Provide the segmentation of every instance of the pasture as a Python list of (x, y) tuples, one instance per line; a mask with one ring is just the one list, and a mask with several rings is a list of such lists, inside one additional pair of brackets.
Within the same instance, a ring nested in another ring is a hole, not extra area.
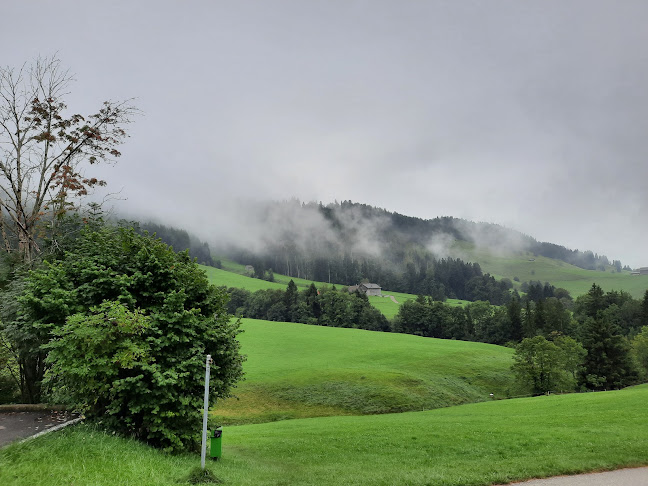
[(648, 276), (633, 276), (627, 271), (617, 272), (611, 267), (607, 267), (605, 271), (586, 270), (564, 262), (528, 253), (504, 256), (483, 252), (474, 251), (465, 256), (479, 263), (483, 272), (489, 273), (498, 279), (518, 277), (521, 282), (534, 280), (543, 282), (548, 282), (557, 287), (566, 288), (574, 298), (587, 292), (595, 282), (605, 291), (625, 291), (629, 293), (635, 298), (642, 298), (648, 286)]
[(255, 423), (306, 417), (358, 414), (376, 414), (430, 409), (487, 400), (491, 392), (498, 398), (527, 392), (511, 388), (512, 376), (510, 369), (513, 349), (488, 344), (427, 338), (409, 335), (256, 320), (242, 319), (243, 333), (239, 336), (243, 354), (249, 356), (243, 367), (247, 376), (234, 393), (239, 397), (224, 400), (211, 411), (214, 422), (230, 424)]

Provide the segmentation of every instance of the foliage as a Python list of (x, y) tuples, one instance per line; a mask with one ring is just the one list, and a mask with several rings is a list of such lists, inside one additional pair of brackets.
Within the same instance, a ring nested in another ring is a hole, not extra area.
[(595, 390), (616, 389), (636, 383), (637, 378), (637, 372), (630, 355), (630, 347), (627, 339), (620, 334), (619, 328), (612, 323), (608, 317), (597, 311), (597, 317), (588, 317), (582, 327), (581, 334), (583, 347), (587, 350), (583, 368), (580, 374), (580, 383), (588, 389)]
[[(23, 331), (33, 342), (43, 346), (49, 342), (52, 335), (65, 336), (64, 343), (51, 345), (58, 351), (51, 360), (55, 369), (71, 368), (69, 362), (58, 363), (75, 338), (66, 331), (80, 324), (83, 314), (95, 323), (109, 318), (108, 308), (99, 307), (105, 300), (121, 304), (132, 312), (142, 309), (151, 325), (142, 327), (143, 344), (127, 333), (119, 338), (115, 346), (133, 342), (133, 354), (140, 359), (150, 356), (151, 362), (140, 362), (133, 357), (132, 365), (143, 375), (131, 376), (126, 372), (124, 394), (133, 389), (138, 395), (129, 395), (131, 402), (126, 409), (119, 404), (102, 402), (89, 409), (90, 416), (100, 417), (102, 412), (108, 412), (106, 422), (111, 428), (129, 433), (152, 444), (176, 451), (192, 445), (199, 427), (205, 354), (212, 354), (214, 361), (211, 400), (227, 396), (231, 388), (241, 375), (241, 359), (236, 338), (238, 324), (232, 321), (226, 311), (227, 296), (209, 284), (205, 275), (185, 252), (177, 254), (161, 241), (137, 234), (134, 230), (109, 226), (99, 229), (87, 228), (61, 261), (48, 262), (30, 274), (20, 301), (23, 307), (23, 321), (30, 324)], [(62, 392), (71, 387), (62, 374), (54, 372), (48, 382)], [(126, 322), (144, 322), (130, 314), (122, 314)], [(109, 339), (97, 330), (96, 340)], [(98, 359), (110, 359), (99, 354)]]
[(124, 129), (137, 110), (127, 102), (104, 102), (97, 113), (85, 116), (78, 114), (66, 115), (65, 98), (73, 78), (56, 57), (36, 59), (34, 63), (17, 70), (9, 67), (0, 68), (0, 164), (0, 233), (4, 251), (19, 254), (24, 262), (31, 264), (41, 250), (38, 239), (39, 224), (44, 220), (54, 227), (59, 217), (75, 207), (77, 199), (87, 195), (93, 188), (106, 185), (104, 181), (84, 176), (84, 167), (101, 162), (112, 162), (121, 155), (117, 148), (127, 136)]
[(14, 350), (1, 329), (0, 332), (0, 404), (6, 403), (10, 403), (17, 399), (19, 394), (19, 369)]
[[(39, 348), (41, 343), (36, 340), (33, 333), (34, 329), (21, 317), (19, 298), (24, 290), (26, 274), (24, 266), (15, 261), (0, 291), (0, 332), (2, 336), (2, 343), (6, 358), (5, 377), (17, 373), (16, 383), (20, 389), (20, 398), (23, 403), (35, 403), (39, 392), (37, 373), (42, 370), (44, 354)], [(10, 385), (5, 379), (6, 386)]]
[(574, 391), (575, 381), (567, 372), (567, 361), (573, 369), (579, 366), (583, 353), (578, 350), (577, 344), (573, 339), (561, 347), (541, 336), (536, 336), (532, 338), (526, 338), (516, 346), (512, 368), (518, 381), (531, 387), (535, 394), (543, 394), (552, 391)]
[(633, 339), (631, 344), (633, 356), (637, 364), (642, 377), (644, 380), (648, 379), (648, 326), (644, 326), (639, 334)]
[(350, 294), (346, 288), (339, 290), (334, 287), (324, 286), (318, 291), (313, 284), (308, 288), (300, 292), (293, 280), (290, 280), (285, 291), (274, 289), (262, 289), (252, 293), (243, 289), (233, 288), (227, 289), (230, 299), (228, 305), (228, 312), (244, 317), (286, 322), (295, 322), (336, 327), (350, 327), (380, 331), (390, 331), (389, 323), (383, 314), (371, 305), (366, 295), (359, 292)]
[(210, 266), (218, 266), (212, 258), (209, 246), (206, 242), (202, 242), (195, 236), (189, 233), (185, 230), (162, 224), (153, 223), (149, 222), (140, 223), (136, 229), (146, 231), (158, 238), (173, 248), (176, 252), (188, 250), (191, 258), (196, 258), (198, 263)]
[(121, 424), (125, 430), (129, 430), (135, 422), (134, 417), (142, 413), (143, 409), (137, 389), (143, 385), (145, 374), (154, 376), (157, 382), (163, 382), (163, 377), (159, 370), (155, 370), (150, 346), (145, 337), (145, 333), (151, 327), (150, 318), (137, 309), (132, 312), (117, 302), (104, 301), (100, 306), (92, 307), (88, 313), (78, 313), (68, 317), (64, 326), (53, 330), (53, 340), (44, 346), (49, 352), (46, 362), (52, 365), (47, 372), (46, 381), (52, 384), (54, 397), (69, 400), (90, 416), (100, 417), (114, 427)]
[(521, 317), (518, 299), (512, 299), (506, 307), (495, 306), (483, 301), (469, 303), (461, 308), (420, 296), (416, 301), (407, 301), (402, 303), (393, 324), (394, 331), (423, 336), (450, 339), (457, 339), (497, 344), (502, 344), (519, 339), (521, 332)]

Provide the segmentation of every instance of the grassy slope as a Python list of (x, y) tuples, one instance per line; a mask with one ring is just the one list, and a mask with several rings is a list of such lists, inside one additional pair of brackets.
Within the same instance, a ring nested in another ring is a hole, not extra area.
[[(304, 288), (308, 288), (313, 281), (283, 275), (274, 273), (275, 282), (281, 284), (284, 289), (292, 278), (297, 287)], [(238, 274), (242, 276), (246, 276), (244, 265), (225, 259), (221, 260), (223, 270), (229, 272)], [(314, 282), (318, 287), (325, 284), (322, 282)], [(221, 276), (220, 278), (226, 279), (226, 276)], [(271, 289), (275, 287), (267, 287)], [(235, 286), (234, 284), (229, 286)]]
[(627, 270), (620, 273), (613, 273), (611, 266), (605, 272), (599, 271), (585, 270), (563, 262), (527, 253), (523, 253), (515, 255), (496, 255), (490, 252), (476, 250), (466, 243), (456, 244), (457, 256), (466, 260), (478, 262), (485, 273), (489, 273), (498, 278), (508, 278), (512, 280), (517, 277), (522, 281), (538, 280), (542, 282), (549, 282), (557, 287), (566, 288), (574, 297), (586, 293), (595, 282), (602, 287), (604, 291), (619, 290), (627, 291), (636, 298), (641, 298), (648, 287), (648, 276), (632, 276)]
[[(485, 273), (489, 273), (499, 279), (508, 278), (512, 280), (517, 277), (522, 281), (538, 280), (542, 282), (549, 282), (557, 287), (565, 288), (575, 297), (586, 293), (595, 282), (605, 291), (618, 290), (628, 291), (634, 298), (642, 298), (648, 287), (648, 276), (632, 276), (627, 270), (617, 274), (610, 265), (605, 271), (585, 270), (558, 260), (554, 260), (527, 252), (522, 252), (499, 255), (488, 250), (475, 248), (473, 244), (461, 241), (456, 241), (453, 246), (453, 256), (465, 260), (479, 263)], [(397, 308), (385, 301), (373, 303), (390, 319), (397, 312)], [(244, 266), (227, 260), (223, 260), (223, 269), (237, 273), (244, 273)], [(276, 280), (286, 285), (291, 278), (279, 275), (275, 275)], [(409, 295), (400, 299), (397, 293), (385, 291), (385, 293), (394, 294), (399, 302), (416, 297)], [(298, 286), (306, 286), (311, 283), (307, 281), (298, 282), (295, 278), (295, 282)]]
[(338, 415), (382, 413), (429, 409), (488, 399), (489, 392), (503, 397), (512, 378), (509, 368), (514, 350), (486, 344), (423, 338), (417, 336), (244, 319), (243, 324), (244, 333), (240, 335), (243, 353), (249, 355), (244, 367), (247, 377), (236, 392), (240, 399), (229, 399), (220, 404), (212, 413), (218, 422), (233, 423), (264, 422), (289, 418)]
[[(489, 485), (530, 478), (648, 464), (648, 423), (645, 419), (645, 404), (648, 399), (648, 387), (643, 386), (620, 391), (497, 401), (422, 412), (359, 417), (329, 417), (225, 428), (223, 439), (223, 459), (208, 466), (225, 484), (246, 485), (424, 485)], [(25, 443), (14, 445), (0, 451), (0, 484), (8, 486), (111, 485), (165, 486), (184, 484), (180, 479), (199, 463), (199, 455), (167, 456), (141, 444), (96, 432), (84, 426), (78, 426)]]
[[(370, 296), (368, 297), (371, 304), (378, 309), (389, 319), (393, 319), (398, 312), (400, 305), (406, 301), (415, 299), (416, 297), (410, 294), (399, 293), (395, 292), (386, 292), (382, 297), (374, 296)], [(470, 302), (457, 299), (447, 299), (445, 303), (452, 306), (463, 306)], [(393, 295), (398, 303), (394, 303), (387, 295)]]
[[(212, 267), (201, 265), (200, 266), (207, 274), (209, 281), (216, 286), (221, 286), (241, 288), (254, 292), (263, 289), (276, 289), (285, 290), (291, 278), (285, 275), (275, 274), (275, 282), (270, 282), (245, 276), (239, 272), (244, 271), (244, 266), (227, 261), (223, 261), (223, 269), (217, 269)], [(371, 304), (380, 310), (387, 318), (391, 319), (397, 314), (400, 304), (408, 300), (415, 299), (416, 296), (409, 294), (397, 292), (384, 291), (384, 295), (393, 295), (396, 299), (398, 303), (394, 303), (389, 297), (370, 297)], [(308, 287), (313, 283), (319, 288), (324, 285), (329, 285), (322, 282), (314, 282), (302, 279), (292, 278), (298, 288), (303, 289)], [(465, 305), (467, 301), (452, 299), (448, 299), (447, 302), (452, 305)]]

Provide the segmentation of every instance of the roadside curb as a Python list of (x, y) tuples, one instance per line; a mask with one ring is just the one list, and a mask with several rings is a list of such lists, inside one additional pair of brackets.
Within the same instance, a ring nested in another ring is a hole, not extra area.
[(42, 431), (38, 433), (23, 439), (17, 442), (17, 443), (21, 444), (37, 438), (52, 432), (60, 430), (68, 426), (73, 425), (80, 422), (86, 418), (82, 416), (77, 418), (63, 423)]
[(68, 406), (63, 405), (41, 404), (4, 404), (0, 406), (0, 413), (5, 412), (36, 412), (59, 411), (66, 411), (70, 410)]

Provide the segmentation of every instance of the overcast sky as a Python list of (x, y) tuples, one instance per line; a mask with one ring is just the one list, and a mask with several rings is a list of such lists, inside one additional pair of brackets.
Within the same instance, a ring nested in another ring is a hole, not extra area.
[(118, 165), (99, 172), (115, 190), (122, 188), (126, 207), (192, 228), (205, 236), (219, 233), (237, 198), (356, 201), (427, 219), (445, 215), (502, 224), (543, 240), (604, 254), (634, 267), (647, 265), (648, 154), (648, 2), (644, 0), (596, 1), (341, 0), (123, 1), (22, 1), (3, 2), (0, 64), (17, 67), (39, 55), (56, 54), (77, 76), (67, 103), (74, 112), (93, 113), (104, 99), (134, 98), (144, 114), (132, 125)]

